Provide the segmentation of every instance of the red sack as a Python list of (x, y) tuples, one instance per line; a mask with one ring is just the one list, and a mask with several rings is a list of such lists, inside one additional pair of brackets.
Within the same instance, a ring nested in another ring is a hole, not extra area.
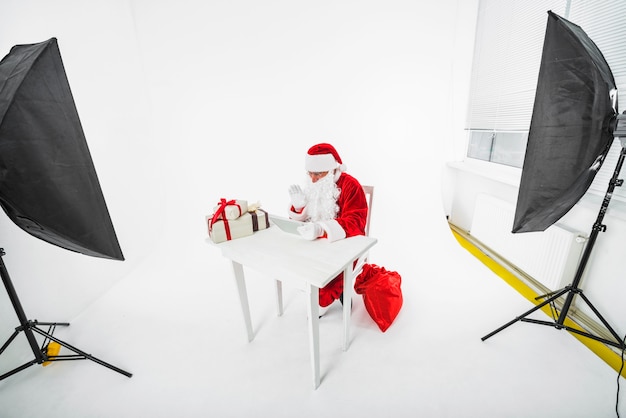
[(354, 287), (356, 294), (362, 294), (365, 306), (368, 313), (377, 324), (383, 333), (388, 329), (397, 316), (402, 306), (403, 300), (401, 289), (401, 276), (396, 272), (388, 271), (383, 267), (372, 264), (365, 264), (362, 271), (356, 278)]

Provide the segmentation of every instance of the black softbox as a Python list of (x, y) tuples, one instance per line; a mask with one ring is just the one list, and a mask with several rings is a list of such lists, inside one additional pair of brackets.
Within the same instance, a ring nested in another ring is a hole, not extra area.
[(580, 27), (551, 12), (549, 14), (537, 87), (512, 232), (543, 231), (567, 213), (585, 193), (602, 165), (614, 138), (611, 123), (617, 113), (616, 85), (609, 67), (599, 49)]
[(12, 221), (29, 234), (60, 247), (87, 255), (120, 260), (124, 260), (109, 214), (85, 138), (61, 58), (56, 38), (41, 43), (14, 46), (0, 62), (0, 204)]

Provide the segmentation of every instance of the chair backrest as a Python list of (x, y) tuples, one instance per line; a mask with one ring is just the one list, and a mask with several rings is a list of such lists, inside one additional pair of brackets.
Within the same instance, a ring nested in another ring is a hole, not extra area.
[(368, 206), (368, 212), (366, 222), (366, 229), (365, 227), (366, 236), (369, 236), (370, 222), (372, 210), (373, 196), (374, 190), (374, 186), (370, 186), (364, 185), (362, 186), (364, 193), (365, 193)]

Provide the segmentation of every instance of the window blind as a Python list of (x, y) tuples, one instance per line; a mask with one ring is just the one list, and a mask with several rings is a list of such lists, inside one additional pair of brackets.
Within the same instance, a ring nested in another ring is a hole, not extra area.
[(566, 2), (562, 0), (534, 0), (530, 2), (518, 0), (481, 0), (479, 6), (475, 46), (471, 79), (467, 124), (469, 130), (528, 131), (530, 123), (548, 14), (549, 9), (560, 15), (565, 11)]

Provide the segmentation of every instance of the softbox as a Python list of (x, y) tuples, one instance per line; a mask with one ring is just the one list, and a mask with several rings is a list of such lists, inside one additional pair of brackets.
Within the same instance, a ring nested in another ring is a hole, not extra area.
[(73, 251), (92, 256), (120, 260), (124, 260), (110, 217), (84, 134), (63, 65), (56, 38), (41, 43), (14, 46), (0, 62), (0, 205), (14, 223), (28, 233), (51, 244)]
[(607, 154), (613, 139), (611, 122), (617, 114), (617, 95), (615, 81), (608, 65), (599, 49), (580, 27), (549, 11), (534, 105), (512, 232), (543, 231), (567, 213), (585, 193), (599, 170)]

